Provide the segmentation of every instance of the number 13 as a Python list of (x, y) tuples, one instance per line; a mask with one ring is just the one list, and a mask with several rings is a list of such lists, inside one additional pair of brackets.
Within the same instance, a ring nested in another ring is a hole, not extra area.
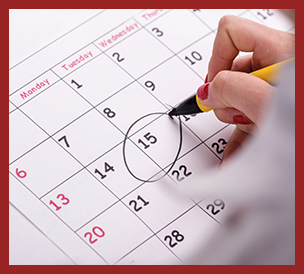
[[(61, 203), (62, 205), (66, 205), (70, 202), (69, 199), (62, 194), (58, 194), (56, 198), (61, 200), (62, 201)], [(49, 204), (55, 206), (55, 210), (57, 211), (61, 209), (63, 207), (59, 206), (51, 200), (50, 200)]]

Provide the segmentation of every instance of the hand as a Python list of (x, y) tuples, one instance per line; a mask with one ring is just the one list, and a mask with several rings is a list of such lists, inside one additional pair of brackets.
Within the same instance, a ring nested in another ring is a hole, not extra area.
[[(242, 145), (244, 141), (263, 121), (267, 109), (272, 99), (275, 92), (275, 88), (266, 82), (248, 73), (281, 61), (285, 60), (294, 56), (295, 52), (295, 37), (293, 34), (269, 28), (249, 20), (231, 15), (227, 15), (221, 18), (215, 39), (211, 58), (209, 63), (208, 72), (206, 83), (199, 88), (197, 94), (202, 104), (213, 109), (216, 116), (221, 122), (236, 124), (236, 128), (226, 145), (223, 156), (222, 162), (231, 156)], [(253, 53), (242, 57), (236, 58), (240, 51)]]

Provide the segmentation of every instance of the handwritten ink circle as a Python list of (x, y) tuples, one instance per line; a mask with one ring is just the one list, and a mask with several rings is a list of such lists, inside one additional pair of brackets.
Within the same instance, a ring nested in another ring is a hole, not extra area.
[(171, 171), (177, 160), (181, 151), (182, 143), (182, 123), (180, 117), (178, 117), (179, 123), (179, 128), (180, 138), (179, 143), (178, 150), (174, 159), (171, 165), (167, 171), (160, 177), (156, 179), (144, 179), (140, 178), (133, 173), (130, 169), (127, 163), (126, 154), (125, 149), (126, 151), (126, 143), (128, 139), (128, 136), (132, 128), (140, 121), (145, 118), (149, 116), (156, 115), (166, 115), (170, 116), (167, 113), (163, 112), (157, 112), (153, 113), (150, 113), (145, 115), (141, 117), (131, 124), (126, 133), (125, 136), (123, 143), (123, 157), (124, 163), (127, 169), (131, 176), (140, 181), (148, 183), (152, 182), (156, 182), (164, 177)]

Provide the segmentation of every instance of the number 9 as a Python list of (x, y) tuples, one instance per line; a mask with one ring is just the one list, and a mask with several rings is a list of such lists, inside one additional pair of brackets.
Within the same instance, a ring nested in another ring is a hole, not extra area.
[(151, 81), (147, 81), (146, 80), (145, 85), (147, 88), (151, 88), (152, 91), (154, 91), (155, 87), (154, 83)]

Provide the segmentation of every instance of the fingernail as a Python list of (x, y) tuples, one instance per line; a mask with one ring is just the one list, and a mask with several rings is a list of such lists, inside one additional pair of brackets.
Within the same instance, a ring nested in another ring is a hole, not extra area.
[(252, 121), (248, 121), (241, 115), (234, 115), (236, 116), (232, 116), (234, 117), (232, 118), (235, 123), (242, 124), (250, 124), (251, 122)]
[(207, 83), (208, 79), (208, 72), (205, 78), (205, 82), (203, 83)]
[(222, 168), (223, 158), (222, 158), (218, 166), (219, 170), (220, 169)]
[(209, 84), (211, 83), (206, 83), (204, 84), (198, 88), (197, 93), (197, 97), (198, 95), (199, 99), (204, 100), (208, 98), (208, 92)]

